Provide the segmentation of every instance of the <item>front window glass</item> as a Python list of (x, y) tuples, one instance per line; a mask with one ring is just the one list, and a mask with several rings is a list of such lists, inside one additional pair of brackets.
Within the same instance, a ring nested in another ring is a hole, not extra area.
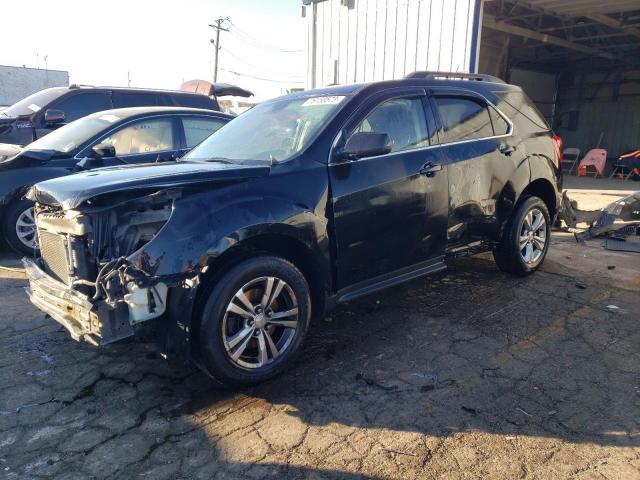
[(401, 98), (386, 101), (374, 108), (350, 134), (365, 132), (386, 133), (392, 142), (391, 152), (401, 151), (429, 146), (429, 136), (423, 104), (421, 98)]
[(486, 104), (474, 99), (459, 97), (434, 97), (440, 116), (443, 125), (445, 142), (451, 142), (474, 139), (493, 137), (493, 128)]
[(65, 122), (69, 123), (92, 113), (100, 111), (111, 109), (110, 101), (106, 93), (102, 92), (81, 92), (72, 96), (66, 97), (51, 105), (51, 108), (60, 110), (65, 113)]
[(16, 117), (26, 115), (31, 115), (39, 111), (46, 106), (52, 101), (68, 91), (66, 88), (51, 88), (40, 91), (29, 96), (8, 107), (1, 112), (0, 115), (11, 117)]
[(266, 161), (275, 163), (288, 160), (308, 146), (345, 98), (344, 96), (318, 96), (314, 97), (305, 97), (283, 98), (261, 104), (246, 112), (224, 126), (182, 158), (186, 160), (243, 162), (248, 161)]
[(57, 129), (43, 137), (28, 145), (27, 150), (39, 150), (54, 151), (63, 153), (67, 153), (72, 151), (83, 144), (102, 131), (108, 128), (122, 118), (108, 112), (102, 114), (85, 117)]
[(115, 148), (117, 155), (141, 154), (158, 152), (175, 149), (175, 145), (173, 133), (173, 123), (171, 119), (164, 118), (140, 121), (122, 128), (99, 142), (111, 145)]

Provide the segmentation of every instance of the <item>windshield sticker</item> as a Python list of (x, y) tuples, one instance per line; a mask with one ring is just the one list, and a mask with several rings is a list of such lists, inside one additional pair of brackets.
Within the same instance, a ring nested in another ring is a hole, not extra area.
[(41, 107), (35, 104), (30, 104), (28, 107), (31, 111), (36, 112), (38, 112), (41, 108)]
[(105, 114), (98, 118), (101, 120), (108, 121), (106, 122), (112, 123), (118, 121), (120, 118), (118, 116), (111, 114)]
[(329, 105), (335, 105), (341, 102), (344, 98), (344, 96), (323, 96), (319, 97), (313, 97), (306, 100), (301, 106), (308, 106)]

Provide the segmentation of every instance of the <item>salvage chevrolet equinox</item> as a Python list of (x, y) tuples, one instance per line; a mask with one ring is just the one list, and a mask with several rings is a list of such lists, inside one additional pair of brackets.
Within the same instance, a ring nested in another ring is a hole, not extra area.
[(417, 72), (401, 80), (326, 88), (293, 94), (260, 104), (217, 131), (177, 162), (111, 167), (38, 183), (28, 195), (35, 203), (41, 258), (23, 260), (30, 283), (28, 292), (34, 304), (68, 329), (73, 338), (101, 345), (131, 336), (143, 326), (154, 332), (164, 353), (183, 355), (219, 381), (233, 385), (252, 385), (282, 372), (299, 349), (311, 320), (337, 304), (444, 269), (450, 259), (490, 249), (500, 269), (521, 276), (537, 270), (548, 251), (551, 226), (560, 204), (560, 142), (521, 89), (484, 75)]

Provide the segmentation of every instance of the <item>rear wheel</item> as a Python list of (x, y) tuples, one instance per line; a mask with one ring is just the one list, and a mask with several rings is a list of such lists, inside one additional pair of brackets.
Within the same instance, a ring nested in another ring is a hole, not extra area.
[(527, 275), (537, 270), (544, 260), (548, 250), (551, 233), (550, 227), (551, 223), (550, 215), (546, 205), (539, 197), (531, 196), (522, 200), (517, 207), (504, 231), (500, 245), (493, 250), (494, 259), (501, 270), (513, 274), (522, 276)]
[(219, 279), (211, 289), (202, 312), (199, 334), (200, 358), (202, 365), (211, 376), (224, 383), (239, 386), (252, 385), (271, 378), (281, 372), (291, 361), (303, 340), (309, 323), (311, 308), (309, 287), (302, 273), (291, 263), (281, 258), (270, 256), (259, 256), (240, 263)]
[(25, 199), (21, 199), (10, 204), (4, 216), (2, 228), (4, 237), (8, 245), (17, 252), (24, 254), (31, 255), (38, 250), (37, 232), (35, 222), (33, 202)]

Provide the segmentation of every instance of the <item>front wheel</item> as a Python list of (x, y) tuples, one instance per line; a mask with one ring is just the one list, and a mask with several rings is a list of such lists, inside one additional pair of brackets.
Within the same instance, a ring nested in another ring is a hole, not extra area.
[(291, 361), (303, 340), (311, 317), (311, 304), (309, 288), (305, 278), (295, 266), (282, 258), (271, 256), (259, 256), (240, 263), (219, 279), (211, 288), (202, 312), (199, 331), (200, 361), (207, 373), (223, 383), (238, 386), (245, 386), (259, 383), (280, 373)]
[(551, 238), (551, 220), (547, 206), (539, 197), (531, 196), (520, 202), (505, 229), (501, 242), (493, 251), (494, 258), (499, 268), (504, 271), (515, 275), (524, 276), (532, 273), (539, 268), (546, 256)]
[(32, 202), (25, 199), (21, 199), (10, 204), (5, 213), (2, 228), (5, 240), (11, 248), (20, 253), (28, 255), (33, 255), (38, 249), (38, 244), (37, 233), (34, 215), (34, 206)]

